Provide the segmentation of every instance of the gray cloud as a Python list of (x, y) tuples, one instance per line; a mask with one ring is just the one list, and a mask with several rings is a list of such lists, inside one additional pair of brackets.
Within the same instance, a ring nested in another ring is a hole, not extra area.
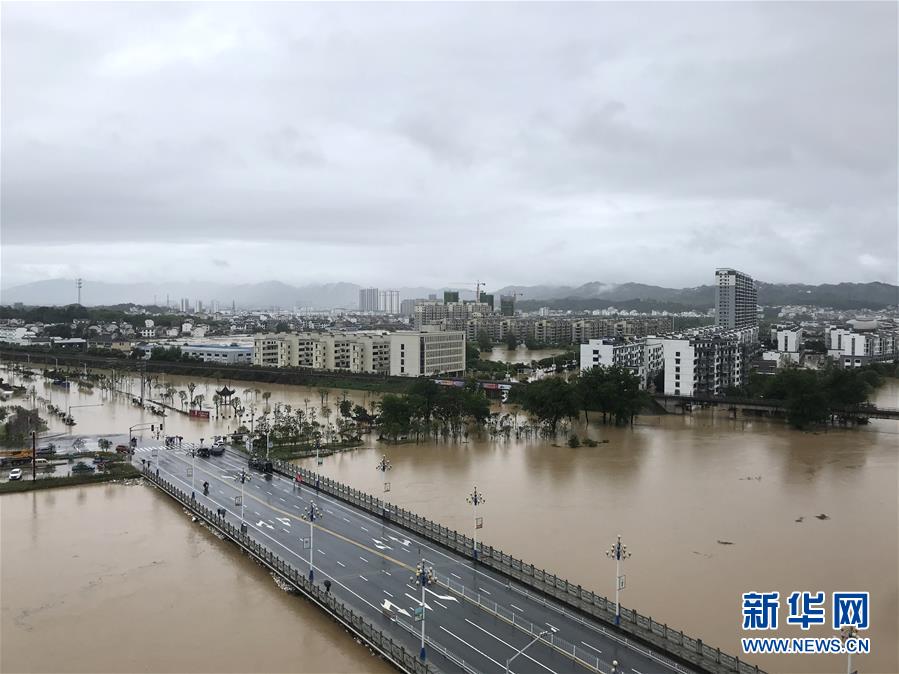
[[(638, 280), (673, 285), (708, 283), (713, 266), (735, 265), (769, 281), (896, 280), (897, 166), (896, 4), (888, 3), (300, 4), (133, 4), (71, 5), (22, 3), (5, 6), (2, 18), (2, 284), (66, 274), (102, 275), (112, 254), (129, 256), (123, 280), (153, 279), (166, 259), (182, 263), (164, 266), (167, 278), (220, 278), (225, 251), (239, 280), (346, 281), (413, 285), (485, 277), (491, 284)], [(80, 250), (80, 260), (46, 259), (47, 250)], [(213, 263), (191, 265), (186, 252)], [(254, 251), (237, 265), (232, 254)]]

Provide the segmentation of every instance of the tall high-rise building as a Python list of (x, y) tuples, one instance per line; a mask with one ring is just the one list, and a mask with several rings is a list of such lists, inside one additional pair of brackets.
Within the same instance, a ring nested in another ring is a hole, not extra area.
[(501, 314), (504, 316), (514, 316), (515, 312), (515, 295), (501, 295), (500, 302)]
[(484, 303), (488, 305), (490, 310), (492, 311), (495, 309), (494, 300), (494, 294), (481, 293), (480, 298), (480, 302)]
[(379, 310), (379, 292), (378, 288), (364, 288), (359, 290), (359, 310), (365, 312), (373, 312)]
[(446, 304), (455, 302), (459, 302), (459, 291), (444, 291), (443, 296), (445, 305)]
[(395, 315), (400, 313), (400, 296), (398, 290), (385, 290), (379, 292), (379, 309), (386, 313)]
[(721, 268), (716, 270), (715, 296), (716, 300), (716, 325), (726, 329), (739, 329), (758, 326), (757, 307), (757, 288), (752, 277), (734, 269)]

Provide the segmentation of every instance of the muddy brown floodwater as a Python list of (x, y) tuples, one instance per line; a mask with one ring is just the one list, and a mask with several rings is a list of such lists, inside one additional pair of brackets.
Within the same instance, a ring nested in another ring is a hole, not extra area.
[[(621, 602), (732, 654), (740, 654), (741, 629), (741, 592), (778, 590), (782, 596), (781, 629), (765, 636), (834, 636), (829, 627), (813, 627), (806, 633), (784, 627), (787, 596), (794, 590), (871, 591), (871, 654), (853, 657), (853, 667), (865, 674), (899, 672), (899, 421), (873, 421), (867, 426), (808, 433), (792, 430), (780, 422), (729, 417), (726, 411), (703, 410), (690, 415), (643, 416), (633, 428), (610, 428), (593, 421), (574, 430), (604, 442), (596, 447), (569, 448), (559, 440), (472, 437), (466, 442), (433, 441), (389, 447), (368, 436), (364, 448), (324, 458), (321, 473), (378, 494), (383, 485), (374, 463), (386, 452), (392, 463), (390, 500), (466, 533), (472, 530), (472, 513), (464, 498), (475, 485), (486, 494), (480, 539), (586, 587), (614, 595), (614, 564), (603, 555), (619, 532), (633, 555), (624, 565), (627, 586)], [(36, 647), (37, 637), (14, 622), (48, 615), (44, 630), (65, 645), (54, 653), (35, 652), (45, 670), (122, 671), (135, 651), (136, 662), (153, 661), (151, 671), (372, 671), (379, 662), (355, 651), (352, 640), (297, 599), (281, 595), (261, 570), (187, 522), (161, 497), (140, 488), (96, 487), (54, 494), (3, 497), (3, 663), (23, 662), (19, 643)], [(73, 409), (78, 433), (120, 433), (136, 422), (159, 420), (119, 395), (99, 407)], [(772, 673), (830, 674), (846, 671), (846, 656), (771, 655), (746, 658)], [(173, 414), (167, 421), (170, 431), (194, 440), (235, 428), (239, 421), (225, 414), (204, 422)], [(318, 389), (240, 382), (236, 388), (271, 392), (270, 404), (319, 407)], [(132, 652), (128, 638), (147, 612), (153, 630), (173, 628), (177, 659), (170, 664), (153, 649), (167, 641), (155, 636)], [(290, 643), (313, 638), (329, 657), (298, 663), (271, 648), (243, 647), (242, 641)], [(100, 402), (103, 394), (67, 393), (37, 381), (38, 392), (58, 405)], [(899, 407), (899, 380), (890, 380), (875, 396), (879, 406)], [(141, 582), (114, 584), (121, 575), (164, 579), (146, 593)], [(115, 633), (108, 655), (97, 654), (96, 642), (110, 630)], [(194, 379), (208, 401), (221, 382)], [(352, 400), (370, 406), (378, 394), (349, 391)], [(191, 635), (207, 637), (219, 646), (191, 649)], [(81, 581), (66, 581), (68, 563), (83, 567)], [(98, 579), (122, 592), (109, 595), (89, 581)], [(244, 397), (263, 407), (262, 395), (248, 391)], [(333, 410), (342, 392), (330, 390), (328, 403)], [(183, 388), (189, 380), (170, 376), (167, 381)], [(337, 661), (330, 656), (339, 652), (359, 660)], [(211, 570), (199, 574), (198, 565), (216, 560)], [(154, 560), (165, 560), (161, 570), (144, 566)], [(236, 591), (252, 597), (253, 603), (231, 597)], [(265, 636), (277, 629), (286, 641)], [(7, 655), (11, 634), (16, 655)], [(91, 602), (102, 596), (102, 611)]]
[(386, 673), (396, 671), (356, 642), (314, 606), (279, 589), (266, 571), (233, 548), (189, 520), (174, 503), (147, 486), (113, 484), (0, 496), (2, 623), (0, 630), (0, 670), (4, 672), (295, 672)]

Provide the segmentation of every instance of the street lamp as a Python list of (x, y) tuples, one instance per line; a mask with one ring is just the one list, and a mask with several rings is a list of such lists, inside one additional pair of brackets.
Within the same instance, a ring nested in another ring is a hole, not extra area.
[(245, 510), (244, 487), (245, 482), (249, 477), (244, 469), (241, 469), (239, 476), (241, 487), (240, 503), (239, 504), (241, 508), (241, 533), (246, 533), (247, 527), (245, 520)]
[(321, 518), (322, 512), (314, 502), (310, 502), (309, 506), (304, 509), (302, 515), (302, 519), (309, 522), (310, 530), (309, 544), (310, 544), (309, 578), (310, 582), (314, 581), (313, 559), (314, 549), (314, 523), (316, 519)]
[[(841, 642), (845, 645), (849, 639), (856, 639), (858, 632), (856, 625), (849, 625), (841, 628), (840, 637)], [(847, 647), (847, 674), (852, 674), (851, 656), (852, 652)]]
[(474, 531), (473, 536), (474, 558), (476, 561), (478, 557), (477, 538), (477, 530), (483, 527), (483, 519), (478, 517), (477, 512), (478, 505), (486, 501), (482, 492), (478, 492), (476, 485), (473, 491), (466, 499), (468, 503), (474, 505)]
[(75, 408), (79, 408), (99, 406), (103, 406), (103, 403), (98, 403), (94, 404), (85, 404), (71, 405), (67, 405), (67, 409), (66, 422), (72, 420), (71, 415), (71, 409)]
[(415, 573), (410, 580), (420, 583), (421, 589), (421, 604), (415, 611), (415, 620), (421, 622), (421, 644), (420, 659), (426, 660), (425, 639), (425, 616), (426, 612), (425, 601), (425, 590), (428, 585), (436, 582), (436, 578), (432, 567), (425, 564), (425, 560), (422, 559), (415, 568)]
[(621, 535), (617, 535), (617, 540), (605, 554), (607, 557), (616, 559), (616, 588), (615, 595), (616, 609), (615, 624), (620, 625), (620, 610), (619, 593), (625, 586), (625, 579), (620, 572), (621, 561), (631, 556), (631, 553), (627, 551), (627, 547), (621, 543)]
[(384, 486), (384, 492), (390, 492), (390, 483), (386, 481), (386, 472), (392, 469), (392, 466), (386, 455), (382, 455), (381, 459), (376, 466), (376, 469), (382, 473)]
[(549, 630), (544, 630), (536, 636), (526, 645), (506, 660), (505, 667), (505, 674), (509, 674), (509, 670), (510, 664), (513, 660), (521, 654), (534, 643), (542, 638), (549, 633)]

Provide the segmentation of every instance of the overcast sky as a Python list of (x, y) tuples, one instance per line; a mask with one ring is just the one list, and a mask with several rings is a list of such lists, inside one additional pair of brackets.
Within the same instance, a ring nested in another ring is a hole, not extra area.
[(491, 288), (512, 284), (640, 281), (675, 287), (710, 283), (716, 266), (733, 266), (771, 282), (897, 281), (897, 5), (893, 3), (671, 3), (467, 4), (3, 4), (2, 17), (2, 285), (59, 277), (114, 281), (210, 280), (309, 282), (345, 281), (385, 286), (455, 284), (485, 279)]

